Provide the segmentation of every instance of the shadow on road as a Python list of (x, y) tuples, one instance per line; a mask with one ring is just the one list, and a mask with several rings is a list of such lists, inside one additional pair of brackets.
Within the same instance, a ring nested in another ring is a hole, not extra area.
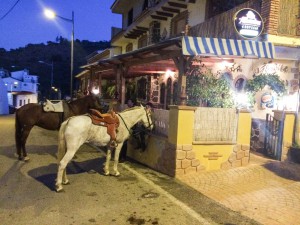
[(282, 177), (283, 178), (296, 181), (300, 181), (300, 175), (299, 173), (300, 169), (300, 165), (296, 165), (295, 163), (287, 162), (273, 161), (263, 165), (263, 167), (264, 167), (278, 176)]
[[(56, 159), (57, 147), (57, 145), (41, 146), (35, 146), (29, 145), (31, 146), (27, 146), (27, 152), (28, 156), (33, 155), (33, 154), (42, 156), (43, 155), (50, 155), (54, 158)], [(6, 156), (8, 158), (17, 160), (16, 154), (16, 150), (15, 145), (11, 145), (13, 146), (8, 146), (0, 147), (0, 155)]]
[[(103, 166), (102, 166), (105, 161), (105, 158), (94, 158), (96, 159), (92, 159), (78, 162), (79, 161), (72, 161), (68, 164), (67, 169), (67, 175), (77, 174), (84, 173), (97, 173), (103, 175)], [(28, 175), (30, 176), (47, 187), (52, 191), (55, 191), (55, 182), (57, 174), (57, 168), (58, 168), (57, 164), (53, 163), (46, 166), (39, 167), (28, 171)]]

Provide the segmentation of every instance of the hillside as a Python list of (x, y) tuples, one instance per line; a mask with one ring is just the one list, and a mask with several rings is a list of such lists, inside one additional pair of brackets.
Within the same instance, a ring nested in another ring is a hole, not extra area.
[[(12, 49), (8, 51), (0, 47), (0, 68), (3, 68), (11, 72), (25, 69), (29, 69), (30, 75), (35, 75), (39, 76), (40, 88), (39, 86), (40, 93), (39, 97), (42, 98), (49, 95), (51, 79), (51, 66), (44, 64), (38, 62), (43, 61), (50, 64), (53, 62), (54, 67), (53, 72), (53, 86), (58, 87), (61, 91), (63, 96), (68, 95), (70, 91), (70, 42), (61, 37), (55, 42), (48, 41), (47, 44), (28, 44), (25, 48)], [(74, 45), (74, 75), (75, 75), (82, 71), (79, 67), (86, 64), (86, 56), (87, 56), (95, 51), (102, 50), (109, 48), (111, 42), (105, 41), (95, 42), (75, 40)], [(75, 91), (78, 87), (78, 81), (74, 78), (73, 88)]]

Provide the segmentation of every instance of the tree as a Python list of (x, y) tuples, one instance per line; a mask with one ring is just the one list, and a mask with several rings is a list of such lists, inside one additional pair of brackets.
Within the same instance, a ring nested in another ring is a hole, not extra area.
[(230, 85), (226, 79), (219, 78), (216, 74), (214, 74), (200, 62), (200, 66), (198, 65), (193, 66), (191, 65), (189, 70), (187, 74), (187, 85), (188, 105), (195, 106), (202, 106), (222, 108), (228, 108), (233, 107), (234, 103), (231, 89)]

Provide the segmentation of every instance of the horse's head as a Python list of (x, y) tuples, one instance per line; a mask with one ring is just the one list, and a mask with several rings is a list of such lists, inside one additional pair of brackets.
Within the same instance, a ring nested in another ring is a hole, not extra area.
[(152, 121), (151, 114), (151, 109), (146, 107), (143, 107), (141, 104), (141, 106), (143, 109), (145, 113), (143, 115), (141, 119), (141, 121), (146, 128), (150, 130), (152, 130), (154, 126), (154, 125)]
[(96, 109), (102, 112), (103, 107), (102, 105), (100, 96), (96, 95), (91, 94), (93, 95), (88, 95), (87, 97), (89, 100), (89, 108), (94, 109)]

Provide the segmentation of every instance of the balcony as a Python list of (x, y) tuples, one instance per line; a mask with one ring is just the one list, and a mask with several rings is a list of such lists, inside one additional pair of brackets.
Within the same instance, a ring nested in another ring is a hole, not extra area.
[[(135, 15), (131, 24), (127, 27), (122, 29), (121, 33), (119, 28), (118, 32), (112, 33), (112, 42), (117, 40), (122, 42), (123, 39), (136, 39), (147, 33), (149, 30), (149, 24), (153, 21), (166, 21), (173, 18), (181, 12), (187, 9), (188, 3), (195, 3), (195, 0), (190, 0), (186, 1), (180, 0), (148, 0), (148, 5), (141, 7), (143, 9), (140, 13)], [(122, 11), (114, 9), (114, 13), (119, 13)], [(123, 16), (127, 11), (122, 10)]]

